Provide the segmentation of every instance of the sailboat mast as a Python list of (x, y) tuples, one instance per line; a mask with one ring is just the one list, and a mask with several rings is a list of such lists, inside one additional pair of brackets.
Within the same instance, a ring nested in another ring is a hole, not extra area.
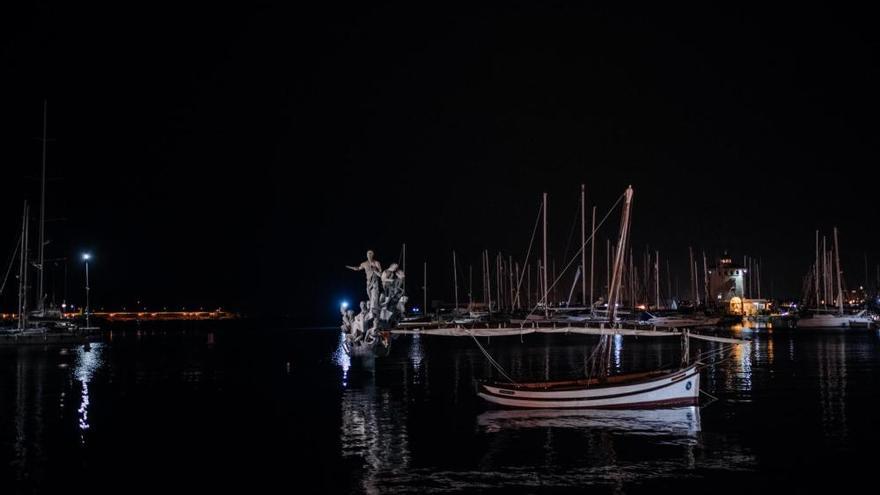
[(547, 195), (546, 191), (543, 195), (543, 271), (543, 298), (545, 318), (549, 318), (548, 301), (548, 293), (547, 272), (548, 262), (547, 264), (548, 257), (547, 246), (548, 242), (547, 219)]
[(424, 262), (423, 265), (423, 314), (426, 314), (427, 310), (427, 262)]
[(838, 292), (837, 294), (839, 315), (843, 316), (843, 295), (841, 277), (841, 270), (839, 256), (838, 231), (836, 226), (834, 227), (834, 250), (836, 269), (836, 276)]
[(469, 284), (468, 288), (469, 306), (470, 309), (473, 310), (473, 266), (469, 263)]
[(488, 250), (485, 250), (484, 252), (486, 271), (486, 288), (487, 306), (490, 316), (492, 311), (491, 284), (490, 269), (489, 265)]
[(42, 146), (42, 162), (41, 185), (40, 225), (39, 236), (39, 259), (38, 266), (39, 274), (37, 308), (42, 313), (44, 304), (44, 245), (45, 215), (46, 169), (47, 137), (47, 100), (44, 100), (43, 111)]
[(816, 256), (814, 268), (815, 286), (816, 307), (818, 308), (819, 304), (819, 246), (819, 231), (817, 228), (815, 239), (815, 250)]
[(581, 183), (581, 258), (582, 280), (582, 297), (584, 301), (584, 306), (586, 307), (587, 290), (586, 289), (586, 268), (585, 264), (586, 260), (585, 241), (586, 243), (585, 226), (585, 185)]
[(633, 192), (632, 187), (630, 186), (626, 189), (619, 240), (617, 244), (611, 286), (609, 290), (609, 303), (608, 308), (609, 322), (614, 323), (616, 316), (616, 308), (618, 301), (618, 293), (621, 281), (625, 252), (627, 241), (629, 225), (630, 210)]
[(517, 282), (515, 293), (515, 309), (521, 309), (521, 290), (520, 292), (522, 274), (518, 260), (515, 263), (515, 278)]
[(695, 263), (693, 257), (693, 251), (692, 247), (689, 247), (690, 273), (690, 280), (692, 296), (692, 301), (694, 302), (695, 306), (698, 305), (697, 298), (698, 300), (698, 296), (696, 292), (697, 289), (696, 284), (694, 271), (695, 269)]
[(827, 283), (828, 275), (827, 250), (827, 241), (826, 236), (823, 236), (823, 247), (822, 251), (823, 261), (823, 286), (824, 296), (823, 307), (827, 308), (828, 300), (828, 281)]
[(704, 294), (704, 300), (707, 307), (709, 304), (709, 296), (710, 298), (709, 289), (709, 281), (707, 265), (707, 259), (705, 251), (702, 251), (703, 262)]
[(509, 255), (508, 264), (509, 285), (508, 290), (510, 301), (510, 305), (509, 307), (512, 311), (514, 308), (515, 300), (515, 296), (514, 292), (515, 288), (515, 283), (514, 264), (512, 259), (512, 255)]
[(592, 217), (591, 240), (590, 242), (591, 246), (591, 258), (590, 281), (590, 297), (589, 301), (591, 313), (593, 309), (594, 297), (594, 276), (595, 254), (595, 238), (596, 208), (595, 205), (592, 209)]
[(25, 329), (27, 320), (27, 294), (28, 290), (27, 277), (28, 268), (27, 266), (28, 234), (28, 206), (26, 200), (23, 208), (22, 231), (20, 261), (19, 284), (19, 329)]
[(655, 262), (654, 266), (655, 270), (654, 278), (655, 284), (655, 308), (659, 310), (660, 306), (660, 301), (659, 278), (659, 249), (655, 253)]
[(459, 306), (458, 299), (457, 273), (457, 269), (456, 256), (454, 249), (453, 252), (453, 260), (454, 282), (454, 288), (455, 308), (457, 312)]

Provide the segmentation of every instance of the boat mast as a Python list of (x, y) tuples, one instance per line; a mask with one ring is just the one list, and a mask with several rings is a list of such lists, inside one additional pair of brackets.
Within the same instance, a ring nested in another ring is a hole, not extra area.
[(515, 309), (522, 309), (521, 302), (521, 290), (520, 292), (522, 274), (518, 260), (517, 262), (516, 260), (514, 270), (515, 268), (515, 278), (517, 282), (515, 293)]
[(761, 284), (761, 260), (760, 256), (755, 265), (755, 272), (757, 292), (758, 299), (762, 299)]
[(823, 247), (822, 251), (823, 257), (823, 286), (824, 296), (823, 305), (827, 310), (828, 298), (828, 274), (827, 251), (827, 241), (826, 236), (823, 236)]
[(655, 303), (656, 305), (655, 307), (658, 311), (660, 307), (659, 272), (659, 250), (655, 250), (655, 262), (654, 266), (655, 270)]
[(590, 298), (589, 302), (591, 315), (593, 311), (594, 295), (594, 279), (595, 245), (595, 233), (596, 229), (595, 225), (596, 219), (596, 209), (595, 205), (592, 209), (592, 219), (591, 242), (590, 240), (591, 248), (591, 259), (590, 282)]
[(19, 280), (19, 317), (18, 328), (23, 330), (26, 326), (27, 320), (27, 274), (28, 270), (27, 263), (28, 235), (28, 207), (27, 202), (25, 200), (23, 210), (21, 245)]
[(468, 289), (469, 305), (469, 309), (473, 311), (473, 268), (471, 264), (469, 264), (469, 285)]
[(510, 310), (514, 309), (515, 300), (515, 296), (514, 292), (515, 288), (515, 283), (514, 264), (512, 259), (512, 255), (509, 255), (508, 264), (508, 271), (509, 285), (508, 289), (510, 304)]
[(692, 301), (696, 302), (696, 288), (694, 274), (694, 270), (693, 249), (689, 245), (689, 260), (690, 280)]
[(458, 298), (457, 274), (457, 270), (456, 255), (454, 249), (453, 252), (453, 260), (454, 282), (454, 287), (455, 309), (457, 313), (459, 307)]
[(815, 251), (816, 255), (814, 268), (815, 286), (816, 307), (818, 308), (819, 304), (819, 299), (820, 295), (819, 288), (819, 231), (817, 228), (816, 232), (815, 243)]
[(423, 291), (423, 313), (421, 314), (426, 314), (427, 310), (427, 262), (423, 262), (423, 288), (422, 286)]
[(547, 267), (548, 265), (547, 261), (548, 257), (547, 246), (548, 242), (547, 233), (547, 194), (546, 191), (543, 195), (543, 271), (543, 298), (545, 318), (549, 318), (548, 299)]
[(630, 210), (633, 192), (632, 187), (630, 186), (626, 189), (619, 239), (617, 244), (611, 286), (609, 290), (609, 303), (608, 308), (609, 322), (614, 324), (616, 316), (616, 308), (618, 301), (618, 292), (621, 282), (623, 266), (629, 226)]
[(37, 309), (42, 315), (44, 308), (44, 243), (45, 209), (46, 175), (46, 164), (47, 140), (46, 136), (47, 126), (47, 100), (44, 99), (43, 111), (42, 146), (42, 163), (41, 186), (40, 222), (39, 239), (39, 261), (37, 267), (39, 271)]
[(834, 227), (834, 250), (836, 269), (836, 276), (838, 291), (837, 295), (838, 303), (838, 312), (841, 317), (843, 314), (843, 297), (841, 277), (841, 270), (839, 256), (838, 231), (836, 226)]
[(492, 310), (491, 287), (491, 278), (489, 272), (489, 265), (488, 250), (484, 250), (484, 255), (486, 271), (486, 291), (485, 295), (487, 299), (487, 305), (488, 311), (491, 317)]
[[(581, 183), (581, 252), (582, 285), (582, 295), (584, 302), (584, 307), (588, 306), (587, 305), (586, 299), (587, 295), (586, 284), (586, 268), (585, 264), (586, 260), (585, 241), (586, 243), (585, 228), (585, 185)], [(867, 267), (866, 272), (867, 274)]]
[(704, 275), (704, 298), (707, 308), (709, 304), (710, 293), (709, 295), (709, 280), (707, 266), (707, 259), (705, 251), (702, 251)]
[(606, 239), (606, 283), (605, 288), (606, 290), (610, 289), (611, 277), (611, 246), (610, 239)]

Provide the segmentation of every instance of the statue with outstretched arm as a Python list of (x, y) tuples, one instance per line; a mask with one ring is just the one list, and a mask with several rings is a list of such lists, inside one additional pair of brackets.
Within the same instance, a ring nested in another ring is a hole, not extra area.
[(381, 263), (374, 258), (375, 254), (372, 250), (367, 250), (367, 259), (356, 266), (346, 266), (346, 268), (356, 271), (364, 270), (366, 278), (366, 290), (370, 303), (369, 307), (376, 317), (378, 316), (379, 300), (379, 295), (381, 283), (381, 276), (382, 270)]

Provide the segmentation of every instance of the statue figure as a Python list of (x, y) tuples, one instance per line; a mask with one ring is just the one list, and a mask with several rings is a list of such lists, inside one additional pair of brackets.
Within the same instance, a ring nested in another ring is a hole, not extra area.
[(408, 300), (408, 297), (404, 295), (400, 297), (398, 301), (396, 311), (397, 309), (398, 314), (403, 315), (405, 312), (405, 305)]
[(387, 269), (382, 272), (381, 277), (382, 285), (384, 294), (390, 299), (392, 287), (394, 283), (395, 278), (395, 274), (398, 268), (398, 263), (391, 263)]
[(367, 250), (367, 259), (357, 266), (346, 266), (346, 268), (356, 271), (364, 270), (366, 277), (366, 289), (371, 310), (374, 316), (378, 316), (379, 299), (380, 275), (382, 271), (381, 263), (374, 259), (374, 252), (371, 250)]
[(354, 318), (354, 314), (352, 310), (346, 310), (344, 309), (341, 311), (343, 319), (343, 323), (341, 327), (342, 331), (347, 334), (352, 334), (352, 325)]
[(390, 333), (386, 331), (393, 328), (405, 313), (406, 298), (403, 286), (405, 275), (397, 263), (393, 263), (384, 271), (380, 263), (374, 257), (374, 253), (371, 249), (367, 254), (367, 260), (356, 266), (346, 266), (349, 270), (365, 272), (368, 301), (360, 301), (360, 313), (353, 317), (351, 311), (343, 312), (343, 321), (342, 330), (346, 332), (347, 352), (354, 346), (369, 346), (378, 340), (386, 347), (390, 344)]
[(381, 305), (386, 308), (388, 305), (395, 306), (398, 300), (403, 294), (403, 286), (404, 272), (400, 269), (398, 264), (392, 263), (382, 274), (383, 293), (384, 297)]

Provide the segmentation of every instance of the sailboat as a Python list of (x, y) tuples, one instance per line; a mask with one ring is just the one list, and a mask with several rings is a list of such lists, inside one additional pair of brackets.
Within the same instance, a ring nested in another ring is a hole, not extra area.
[[(29, 319), (28, 302), (28, 260), (29, 238), (29, 205), (24, 201), (20, 239), (15, 250), (18, 255), (19, 266), (18, 281), (18, 315), (16, 327), (0, 329), (0, 343), (11, 339), (15, 342), (22, 340), (44, 339), (47, 332), (46, 326), (32, 324)], [(14, 254), (6, 274), (10, 272), (16, 258)], [(3, 285), (5, 289), (5, 279)]]
[[(839, 251), (838, 234), (836, 226), (834, 232), (834, 240), (833, 253), (836, 276), (830, 276), (829, 265), (831, 264), (826, 256), (823, 236), (823, 247), (822, 262), (819, 261), (819, 253), (818, 230), (816, 234), (816, 263), (813, 270), (813, 279), (815, 291), (816, 307), (813, 311), (811, 317), (797, 319), (797, 328), (868, 328), (875, 324), (874, 318), (865, 310), (852, 314), (845, 314), (843, 305), (844, 293), (842, 283)], [(830, 289), (832, 298), (836, 299), (837, 305), (836, 311), (825, 309), (819, 309), (820, 293), (820, 284), (824, 289), (827, 296)], [(837, 286), (837, 297), (833, 296), (835, 281)], [(824, 264), (821, 274), (819, 267)]]
[[(479, 384), (478, 395), (490, 403), (507, 407), (541, 409), (603, 409), (609, 408), (629, 409), (690, 406), (697, 405), (700, 388), (700, 371), (705, 365), (699, 362), (689, 363), (690, 338), (736, 345), (747, 343), (745, 340), (694, 334), (687, 329), (642, 329), (622, 327), (617, 317), (623, 271), (624, 257), (629, 236), (631, 207), (633, 194), (632, 187), (628, 187), (623, 196), (623, 211), (608, 297), (607, 321), (603, 324), (578, 326), (571, 324), (560, 326), (548, 320), (535, 324), (492, 328), (456, 328), (396, 329), (391, 333), (402, 333), (472, 337), (486, 357), (507, 380), (503, 382), (492, 381)], [(486, 336), (524, 335), (538, 333), (597, 335), (601, 337), (594, 361), (599, 370), (598, 376), (577, 380), (526, 382), (517, 382), (511, 379), (481, 346), (477, 337)], [(682, 366), (672, 369), (609, 376), (605, 373), (610, 358), (611, 340), (615, 336), (678, 337), (682, 339), (684, 352)], [(544, 283), (544, 297), (546, 301), (547, 287)]]

